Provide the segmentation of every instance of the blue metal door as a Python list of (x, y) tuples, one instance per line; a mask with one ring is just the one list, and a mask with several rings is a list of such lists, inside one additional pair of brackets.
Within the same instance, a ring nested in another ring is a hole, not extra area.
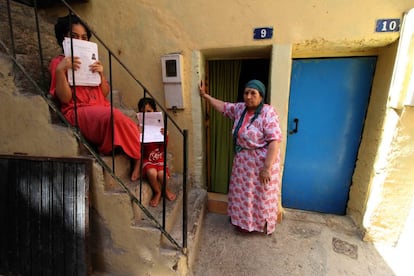
[(355, 57), (351, 58), (300, 59), (293, 60), (289, 105), (287, 146), (282, 186), (282, 203), (285, 207), (336, 214), (344, 214), (360, 141), (376, 63), (376, 57)]

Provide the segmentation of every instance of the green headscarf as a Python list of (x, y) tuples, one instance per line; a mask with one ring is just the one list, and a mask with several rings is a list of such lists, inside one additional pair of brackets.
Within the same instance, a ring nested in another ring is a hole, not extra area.
[(258, 91), (263, 98), (265, 98), (266, 90), (265, 86), (261, 81), (257, 80), (253, 79), (255, 80), (250, 80), (250, 81), (246, 83), (245, 88), (252, 88), (258, 90)]
[[(252, 88), (258, 90), (259, 94), (262, 96), (262, 100), (259, 105), (255, 111), (254, 115), (250, 121), (249, 125), (251, 125), (261, 112), (262, 109), (264, 104), (264, 101), (266, 90), (265, 86), (261, 81), (257, 80), (250, 80), (250, 81), (246, 83), (245, 88)], [(237, 143), (237, 139), (238, 133), (241, 127), (244, 120), (245, 115), (247, 112), (247, 107), (246, 107), (243, 112), (240, 118), (233, 134), (233, 139), (234, 149), (236, 153), (240, 152), (243, 148), (239, 145)]]

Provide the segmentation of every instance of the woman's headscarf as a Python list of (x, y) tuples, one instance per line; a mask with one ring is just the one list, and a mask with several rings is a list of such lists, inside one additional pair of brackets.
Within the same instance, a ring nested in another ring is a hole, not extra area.
[[(246, 83), (245, 88), (252, 88), (258, 90), (259, 94), (262, 96), (262, 100), (259, 105), (255, 111), (254, 115), (251, 119), (249, 123), (250, 126), (259, 115), (260, 114), (264, 104), (264, 101), (266, 90), (265, 86), (261, 81), (253, 79)], [(243, 112), (240, 118), (233, 134), (233, 140), (234, 148), (236, 153), (240, 151), (241, 151), (242, 147), (237, 144), (237, 139), (238, 133), (241, 127), (244, 120), (245, 115), (247, 112), (247, 107), (246, 107)]]
[(263, 99), (265, 98), (266, 90), (265, 86), (261, 81), (257, 80), (253, 79), (255, 80), (250, 80), (250, 81), (246, 83), (245, 88), (252, 88), (258, 90), (258, 91), (263, 98)]

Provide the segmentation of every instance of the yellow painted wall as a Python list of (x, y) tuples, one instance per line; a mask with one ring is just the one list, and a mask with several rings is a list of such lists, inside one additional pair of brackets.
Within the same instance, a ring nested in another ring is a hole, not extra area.
[(383, 240), (393, 243), (397, 242), (402, 231), (407, 217), (408, 217), (413, 200), (414, 192), (414, 184), (413, 186), (414, 172), (413, 168), (414, 162), (414, 107), (406, 106), (396, 121), (396, 130), (392, 136), (391, 143), (386, 159), (386, 166), (377, 171), (381, 180), (374, 184), (372, 193), (376, 197), (372, 197), (368, 202), (368, 209), (364, 219), (364, 225), (367, 231), (366, 240)]
[[(350, 55), (389, 44), (398, 38), (398, 33), (374, 33), (377, 18), (401, 18), (403, 12), (414, 5), (414, 1), (401, 1), (397, 4), (386, 1), (338, 1), (292, 1), (288, 3), (280, 3), (276, 1), (167, 1), (108, 0), (104, 2), (97, 0), (91, 0), (87, 3), (74, 5), (75, 9), (92, 27), (111, 49), (143, 84), (162, 102), (164, 98), (161, 74), (160, 58), (164, 53), (181, 52), (184, 57), (184, 99), (186, 108), (174, 116), (182, 128), (192, 129), (193, 120), (192, 111), (200, 106), (192, 100), (195, 89), (195, 66), (192, 57), (193, 50), (200, 50), (203, 54), (215, 49), (215, 56), (225, 57), (231, 54), (234, 58), (239, 48), (259, 49), (255, 54), (263, 47), (282, 44), (291, 45), (293, 57), (304, 56)], [(121, 91), (124, 102), (129, 106), (135, 108), (141, 92), (136, 87), (124, 81), (114, 83), (115, 88)], [(274, 29), (274, 37), (269, 40), (253, 40), (253, 28), (271, 25)], [(52, 12), (66, 14), (66, 9)], [(196, 145), (190, 145), (191, 156)], [(105, 53), (101, 53), (101, 59), (105, 59)]]
[[(189, 108), (182, 112), (179, 119), (184, 126), (187, 120), (180, 119), (190, 114), (186, 111), (191, 109), (189, 76), (191, 69), (191, 54), (193, 50), (219, 49), (237, 47), (254, 47), (278, 44), (292, 44), (294, 56), (305, 55), (309, 56), (310, 51), (313, 55), (342, 52), (352, 53), (357, 50), (387, 45), (398, 38), (398, 33), (374, 33), (375, 21), (379, 18), (400, 18), (403, 12), (414, 5), (414, 1), (401, 1), (397, 4), (389, 1), (331, 1), (293, 1), (283, 4), (276, 1), (167, 1), (108, 0), (104, 2), (97, 0), (91, 0), (87, 3), (74, 6), (77, 10), (112, 50), (153, 93), (163, 100), (160, 61), (161, 55), (173, 52), (181, 52), (184, 56), (186, 81), (185, 102)], [(272, 26), (275, 34), (272, 39), (260, 41), (253, 40), (253, 27)], [(138, 96), (128, 89), (122, 89), (125, 101), (134, 108)]]
[(350, 190), (350, 198), (348, 204), (347, 212), (358, 224), (362, 224), (363, 217), (366, 210), (366, 205), (369, 197), (369, 193), (372, 181), (378, 173), (378, 163), (386, 154), (387, 148), (389, 147), (388, 136), (383, 136), (384, 131), (387, 127), (386, 119), (387, 113), (387, 108), (389, 89), (391, 82), (391, 77), (393, 70), (393, 66), (397, 50), (398, 43), (396, 42), (380, 49), (376, 67), (375, 76), (373, 82), (372, 91), (368, 108), (361, 142), (356, 164), (356, 168), (352, 179), (353, 183)]
[[(307, 0), (285, 1), (262, 0), (218, 1), (122, 0), (91, 0), (87, 3), (74, 5), (75, 10), (86, 20), (116, 55), (160, 102), (164, 100), (160, 58), (163, 54), (178, 52), (184, 56), (184, 99), (185, 109), (171, 114), (182, 128), (189, 130), (189, 175), (194, 185), (202, 185), (204, 181), (204, 145), (201, 100), (198, 95), (197, 84), (203, 74), (205, 61), (210, 58), (233, 58), (267, 56), (271, 59), (271, 103), (278, 110), (285, 133), (288, 106), (291, 59), (297, 57), (319, 57), (365, 55), (379, 55), (368, 112), (350, 195), (348, 213), (362, 229), (393, 227), (393, 222), (385, 226), (380, 224), (381, 216), (378, 204), (371, 213), (375, 217), (367, 219), (371, 224), (362, 225), (368, 202), (372, 201), (373, 187), (384, 186), (383, 197), (392, 202), (399, 201), (398, 195), (391, 195), (391, 183), (402, 181), (408, 186), (413, 184), (399, 178), (400, 167), (391, 158), (387, 166), (398, 166), (394, 168), (388, 167), (381, 183), (373, 183), (382, 169), (375, 166), (385, 150), (379, 147), (389, 137), (383, 135), (385, 127), (393, 119), (387, 104), (393, 67), (397, 49), (399, 33), (375, 33), (376, 19), (393, 18), (402, 18), (404, 12), (414, 7), (414, 0), (391, 1), (387, 0), (346, 1), (338, 0), (312, 1)], [(134, 109), (142, 92), (132, 81), (123, 79), (115, 66), (114, 71), (114, 87), (122, 92), (123, 102)], [(253, 40), (253, 28), (268, 26), (275, 28), (273, 38), (268, 40)], [(395, 117), (395, 132), (410, 136), (402, 122), (410, 122), (414, 115), (406, 110), (403, 118)], [(409, 140), (395, 141), (392, 151), (404, 151), (412, 145)], [(54, 9), (51, 13), (63, 15), (67, 11)], [(412, 165), (412, 160), (405, 157), (406, 167)], [(286, 138), (281, 148), (284, 154)], [(100, 59), (107, 60), (103, 51)], [(175, 151), (174, 156), (178, 158), (179, 153)], [(381, 238), (382, 234), (374, 235)]]

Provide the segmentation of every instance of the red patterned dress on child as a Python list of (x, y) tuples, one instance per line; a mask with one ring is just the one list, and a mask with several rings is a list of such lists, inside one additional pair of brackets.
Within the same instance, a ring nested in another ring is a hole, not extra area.
[[(164, 146), (162, 142), (156, 143), (147, 143), (143, 144), (144, 150), (143, 154), (142, 175), (145, 176), (148, 169), (152, 168), (156, 169), (157, 173), (159, 171), (163, 171), (164, 169)], [(167, 180), (170, 176), (169, 172), (168, 167), (166, 167), (166, 172)], [(168, 136), (167, 138), (167, 143), (168, 141)]]

